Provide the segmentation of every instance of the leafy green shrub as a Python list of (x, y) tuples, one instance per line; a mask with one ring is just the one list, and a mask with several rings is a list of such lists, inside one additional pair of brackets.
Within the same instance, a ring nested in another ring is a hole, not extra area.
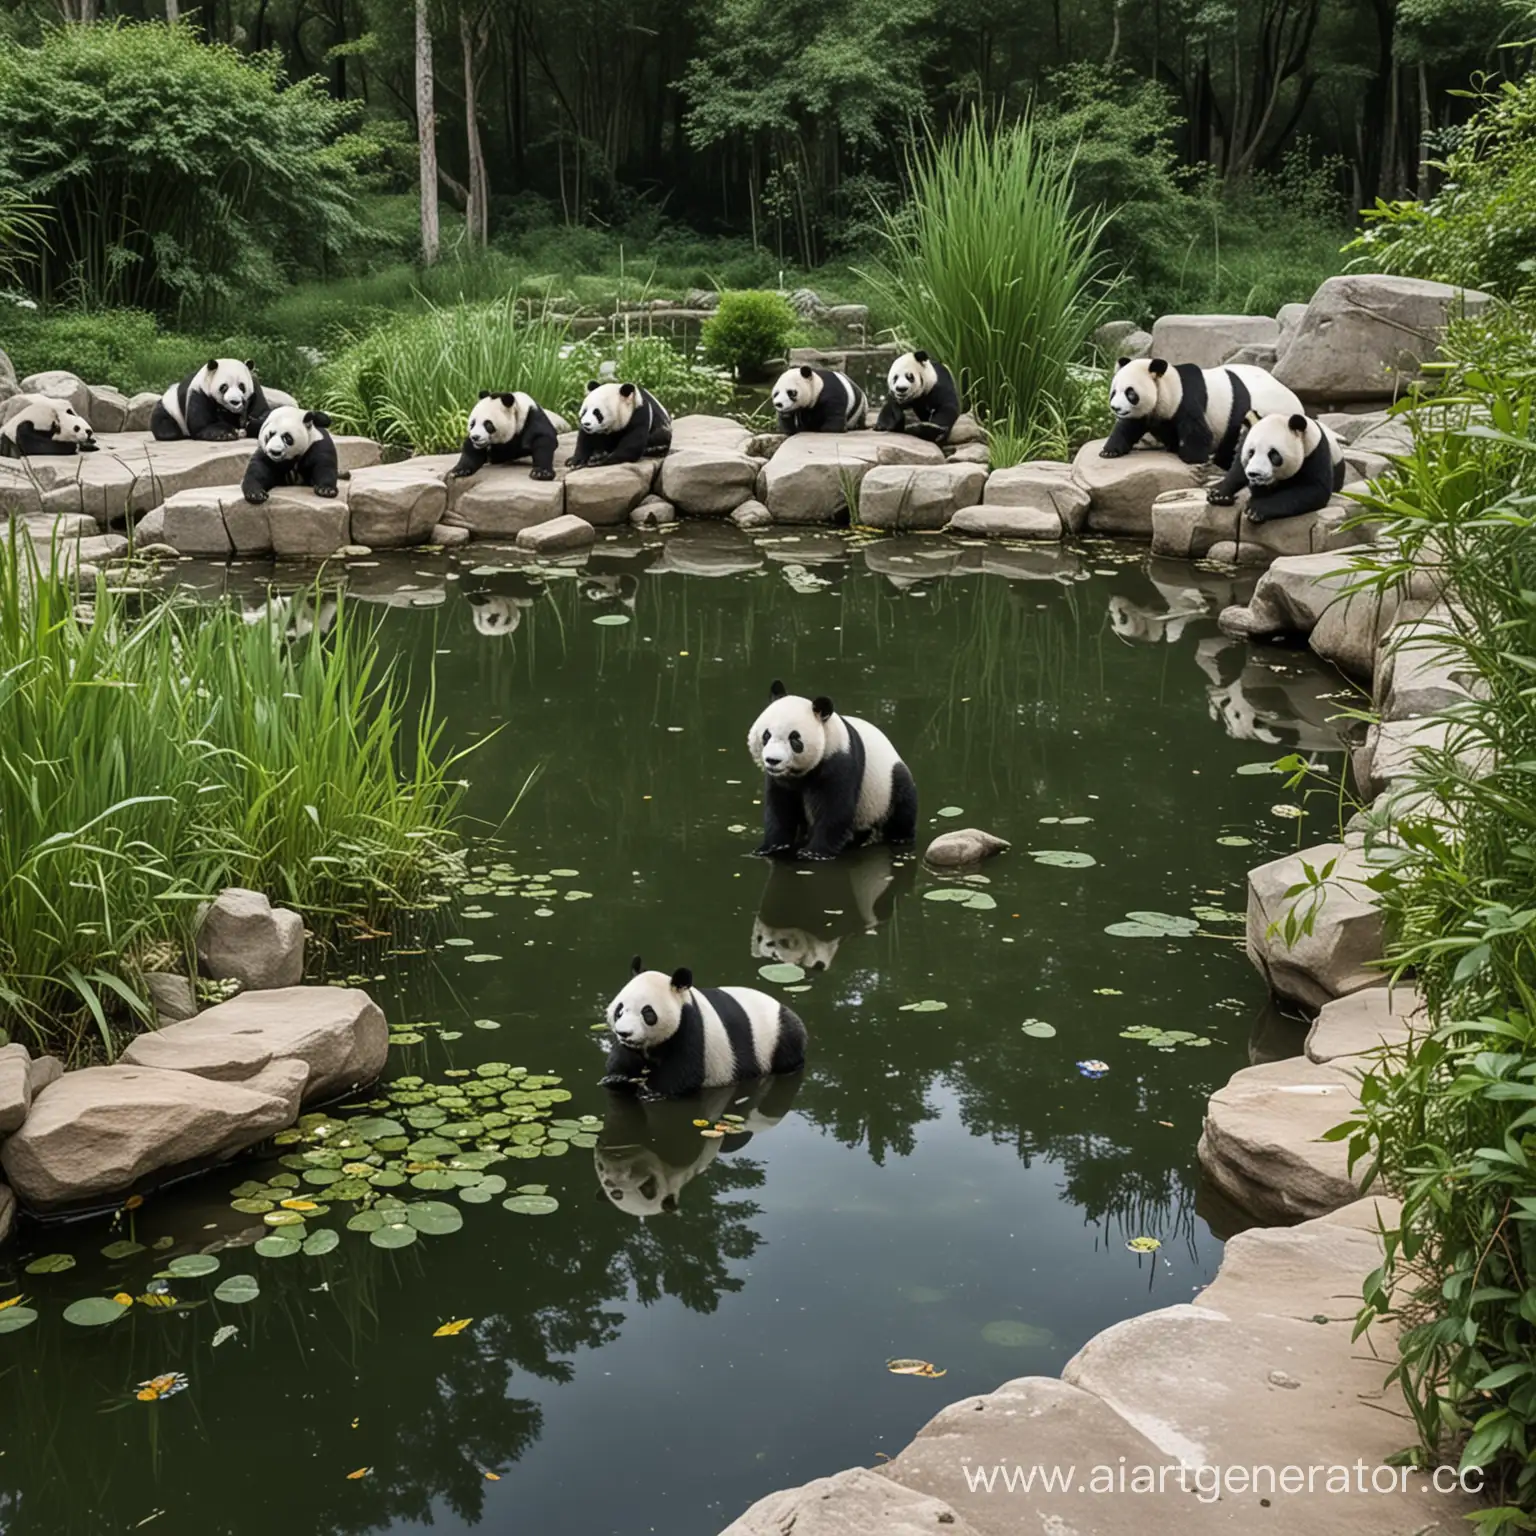
[(110, 1056), (137, 1017), (153, 1021), (142, 1000), (140, 968), (167, 945), (186, 950), (195, 901), (231, 883), (258, 889), (306, 911), (316, 925), (343, 911), (373, 912), (428, 896), (440, 885), (456, 846), (452, 825), (460, 792), (430, 699), (408, 711), (403, 678), (378, 663), (375, 630), (337, 594), (301, 593), (298, 603), (335, 605), (335, 625), (290, 644), (282, 610), (272, 622), (247, 623), (234, 607), (193, 608), (172, 598), (123, 597), (102, 583), (84, 605), (70, 580), (37, 566), (27, 537), (14, 534), (0, 546), (0, 1029), (71, 1057), (95, 1050)]
[(373, 151), (367, 140), (346, 132), (356, 108), (333, 99), (319, 78), (285, 83), (274, 54), (242, 55), (231, 47), (205, 45), (191, 27), (157, 24), (64, 26), (46, 30), (35, 48), (0, 39), (0, 180), (48, 212), (48, 245), (34, 264), (37, 297), (50, 301), (67, 295), (83, 303), (184, 311), (217, 303), (248, 305), (252, 297), (277, 290), (286, 276), (368, 236), (355, 210), (362, 160)]
[(973, 117), (961, 130), (930, 146), (911, 166), (912, 198), (908, 206), (885, 217), (887, 260), (866, 275), (882, 304), (897, 317), (900, 337), (945, 359), (958, 375), (963, 398), (995, 422), (1010, 422), (1016, 434), (1048, 433), (1053, 412), (1059, 415), (1073, 394), (1069, 370), (1086, 352), (1088, 336), (1104, 315), (1097, 245), (1104, 224), (1099, 216), (1074, 209), (1071, 166), (1052, 155), (1028, 120), (1003, 128)]
[(740, 378), (753, 374), (771, 359), (783, 356), (797, 323), (797, 317), (784, 298), (776, 293), (756, 291), (728, 291), (720, 294), (717, 310), (704, 324), (701, 338), (703, 354), (707, 360), (729, 368)]
[(735, 391), (727, 374), (698, 361), (666, 338), (643, 334), (606, 338), (599, 333), (573, 348), (573, 359), (583, 364), (582, 387), (593, 377), (608, 377), (641, 384), (655, 394), (672, 415), (716, 411), (730, 404)]

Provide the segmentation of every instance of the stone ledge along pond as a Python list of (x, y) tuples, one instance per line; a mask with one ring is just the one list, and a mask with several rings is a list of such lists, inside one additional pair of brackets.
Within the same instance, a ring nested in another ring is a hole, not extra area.
[[(1206, 1096), (1241, 1064), (1297, 1049), (1240, 949), (1246, 869), (1296, 845), (1298, 796), (1252, 766), (1297, 749), (1337, 765), (1341, 681), (1306, 655), (1223, 639), (1213, 617), (1253, 582), (1103, 544), (1045, 550), (777, 530), (753, 542), (727, 528), (689, 529), (606, 541), (581, 568), (527, 567), (494, 547), (353, 563), (352, 593), (385, 604), (382, 642), (423, 680), (432, 664), (451, 743), (504, 727), (468, 764), (472, 881), (440, 915), (402, 914), (392, 933), (339, 958), (413, 1043), (394, 1047), (388, 1074), (408, 1099), (358, 1112), (408, 1117), (418, 1138), (488, 1101), (438, 1110), (400, 1077), (506, 1086), (509, 1067), (561, 1079), (548, 1135), (488, 1171), (548, 1190), (528, 1214), (426, 1178), (452, 1217), (404, 1248), (378, 1246), (340, 1203), (308, 1218), (341, 1239), (257, 1253), (264, 1217), (232, 1210), (235, 1188), (280, 1182), (322, 1201), (293, 1142), (163, 1192), (119, 1218), (29, 1233), (0, 1258), (0, 1299), (24, 1292), (37, 1322), (0, 1338), (0, 1528), (9, 1536), (127, 1531), (219, 1533), (513, 1530), (710, 1536), (764, 1492), (895, 1452), (945, 1403), (1023, 1374), (1053, 1374), (1092, 1333), (1136, 1312), (1189, 1299), (1216, 1271), (1222, 1217), (1197, 1196), (1195, 1146)], [(744, 735), (775, 677), (881, 724), (913, 767), (922, 799), (920, 840), (971, 824), (1010, 838), (1014, 848), (963, 882), (877, 850), (811, 869), (753, 860), (762, 814)], [(652, 965), (787, 993), (812, 1030), (807, 1072), (771, 1093), (637, 1111), (602, 1088), (598, 1020), (637, 951)], [(86, 1295), (150, 1295), (156, 1270), (212, 1248), (168, 1282), (179, 1306), (134, 1305), (108, 1327), (70, 1327), (63, 1308)], [(273, 571), (179, 566), (175, 579), (258, 606)], [(252, 1275), (261, 1294), (241, 1304), (215, 1297), (216, 1285)], [(932, 1361), (941, 1381), (888, 1372), (892, 1357)], [(1302, 820), (1307, 842), (1334, 813), (1325, 795)], [(56, 1252), (77, 1262), (38, 1274), (25, 1266)], [(541, 770), (504, 827), (495, 829), (533, 769)]]

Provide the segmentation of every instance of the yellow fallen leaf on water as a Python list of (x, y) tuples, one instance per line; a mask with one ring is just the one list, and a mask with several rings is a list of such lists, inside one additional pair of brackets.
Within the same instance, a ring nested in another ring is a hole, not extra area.
[(360, 1418), (354, 1418), (351, 1422), (351, 1428), (356, 1429), (360, 1422)]
[(694, 1119), (692, 1123), (696, 1127), (702, 1128), (710, 1126), (711, 1122), (706, 1119)]
[(125, 1308), (132, 1305), (134, 1299), (131, 1294), (125, 1292), (121, 1292), (114, 1295), (112, 1299), (117, 1305)]
[(936, 1368), (931, 1362), (915, 1359), (894, 1359), (887, 1361), (886, 1369), (891, 1373), (918, 1376), (930, 1378), (938, 1378), (947, 1374), (947, 1370)]
[(347, 1480), (360, 1480), (371, 1472), (371, 1466), (363, 1466), (345, 1475)]
[(372, 1165), (364, 1162), (354, 1162), (344, 1164), (341, 1171), (345, 1174), (354, 1177), (364, 1177), (376, 1171)]
[(22, 1304), (24, 1297), (21, 1293), (15, 1296), (0, 1302), (0, 1311)]
[(170, 1372), (139, 1383), (135, 1396), (140, 1402), (153, 1402), (176, 1394), (186, 1389), (190, 1381), (184, 1374), (177, 1372)]
[(501, 1475), (490, 1470), (484, 1467), (479, 1467), (478, 1469), (487, 1481), (497, 1481), (501, 1480)]
[(433, 1337), (445, 1337), (456, 1336), (466, 1329), (474, 1319), (464, 1318), (450, 1321), (437, 1328), (434, 1333)]
[(302, 1212), (318, 1210), (318, 1203), (299, 1197), (292, 1197), (279, 1202), (282, 1209)]
[(124, 1203), (122, 1209), (130, 1211), (135, 1210), (142, 1206), (144, 1201), (142, 1196), (136, 1194), (129, 1197)]
[(1148, 1253), (1157, 1251), (1161, 1246), (1161, 1241), (1155, 1237), (1147, 1236), (1137, 1236), (1128, 1240), (1126, 1245), (1129, 1250), (1140, 1253)]
[(137, 1297), (138, 1302), (142, 1305), (149, 1308), (169, 1308), (177, 1305), (177, 1298), (168, 1293), (148, 1293)]

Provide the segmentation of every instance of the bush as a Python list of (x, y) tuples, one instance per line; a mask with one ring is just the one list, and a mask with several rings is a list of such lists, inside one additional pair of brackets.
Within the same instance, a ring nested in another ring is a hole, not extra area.
[(373, 150), (365, 139), (346, 133), (355, 108), (332, 99), (320, 79), (285, 83), (274, 55), (243, 55), (230, 47), (204, 45), (190, 26), (156, 24), (68, 26), (47, 30), (36, 48), (0, 40), (0, 181), (47, 210), (49, 246), (32, 265), (38, 298), (181, 312), (221, 303), (248, 305), (253, 297), (276, 291), (297, 269), (321, 267), (326, 254), (355, 244), (369, 233), (355, 214), (361, 162)]
[(1071, 167), (1051, 155), (1028, 120), (1003, 128), (975, 119), (944, 141), (930, 141), (927, 153), (911, 166), (911, 204), (885, 218), (887, 260), (867, 275), (884, 308), (897, 316), (901, 339), (943, 358), (957, 373), (963, 397), (993, 422), (1008, 422), (1017, 435), (1046, 434), (1074, 398), (1070, 368), (1086, 353), (1089, 334), (1104, 316), (1096, 248), (1103, 226), (1099, 216), (1074, 210)]
[(797, 323), (797, 317), (786, 301), (776, 293), (756, 291), (727, 291), (720, 295), (717, 311), (704, 323), (701, 337), (703, 354), (708, 361), (730, 368), (740, 378), (756, 373), (770, 359), (782, 357)]
[(592, 377), (608, 377), (641, 384), (654, 394), (673, 416), (697, 412), (711, 413), (730, 404), (735, 391), (729, 375), (696, 360), (666, 338), (643, 334), (606, 337), (599, 334), (587, 339), (573, 350), (573, 360), (582, 365), (582, 388)]

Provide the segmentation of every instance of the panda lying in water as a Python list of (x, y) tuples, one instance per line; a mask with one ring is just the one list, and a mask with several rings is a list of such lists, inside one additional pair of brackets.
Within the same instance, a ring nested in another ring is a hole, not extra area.
[(1339, 441), (1328, 428), (1298, 412), (1290, 415), (1275, 412), (1261, 417), (1252, 412), (1232, 465), (1221, 481), (1206, 493), (1209, 503), (1230, 506), (1243, 489), (1250, 491), (1246, 517), (1257, 524), (1324, 509), (1333, 493), (1343, 488), (1345, 466)]
[(683, 967), (672, 974), (645, 970), (638, 955), (632, 962), (632, 979), (611, 1002), (605, 1014), (614, 1039), (603, 1084), (632, 1086), (648, 1097), (673, 1098), (758, 1077), (796, 1072), (804, 1065), (808, 1033), (798, 1015), (765, 993), (745, 988), (695, 988), (691, 971)]

